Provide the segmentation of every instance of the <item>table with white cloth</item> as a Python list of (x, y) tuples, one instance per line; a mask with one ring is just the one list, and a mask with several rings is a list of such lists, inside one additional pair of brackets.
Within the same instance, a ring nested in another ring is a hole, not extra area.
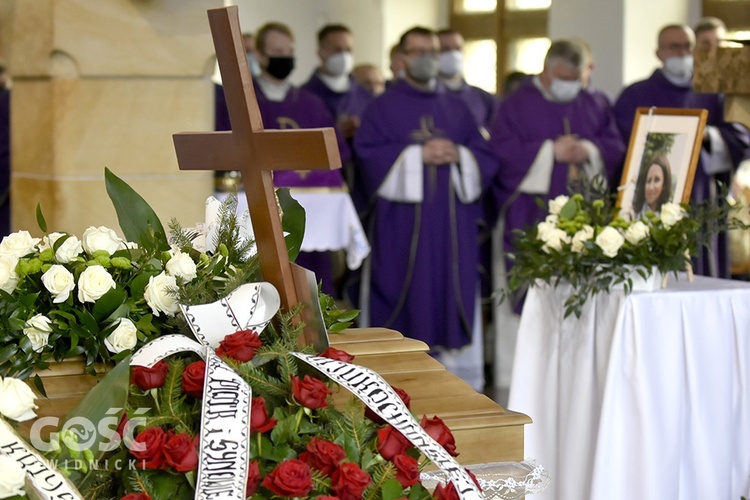
[[(345, 250), (347, 267), (352, 270), (359, 268), (364, 260), (370, 253), (370, 246), (349, 192), (344, 189), (322, 188), (290, 188), (290, 194), (305, 209), (306, 215), (305, 232), (301, 246), (301, 250), (307, 252)], [(243, 191), (239, 191), (238, 196), (238, 203), (237, 212), (241, 213), (247, 209), (247, 200)], [(228, 194), (220, 192), (214, 195), (219, 199), (224, 199)]]
[(533, 423), (525, 428), (525, 456), (534, 456), (550, 473), (553, 479), (545, 492), (534, 498), (564, 500), (688, 500), (739, 500), (750, 493), (750, 283), (697, 276), (692, 283), (682, 274), (677, 280), (670, 274), (666, 289), (626, 295), (622, 290), (594, 295), (585, 305), (580, 318), (564, 316), (564, 301), (570, 292), (569, 285), (531, 287), (527, 296), (520, 324), (508, 407), (531, 416)]

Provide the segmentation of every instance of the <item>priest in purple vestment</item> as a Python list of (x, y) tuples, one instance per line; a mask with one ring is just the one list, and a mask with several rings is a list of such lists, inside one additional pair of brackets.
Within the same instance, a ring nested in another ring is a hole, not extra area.
[(478, 295), (479, 279), (478, 269), (477, 221), (481, 214), (479, 199), (497, 164), (478, 129), (475, 119), (462, 101), (451, 93), (437, 91), (438, 41), (433, 30), (417, 27), (406, 32), (401, 39), (401, 55), (406, 66), (405, 77), (395, 82), (367, 108), (354, 142), (356, 154), (362, 161), (357, 174), (369, 202), (366, 223), (372, 248), (369, 266), (365, 271), (362, 304), (364, 325), (394, 328), (407, 336), (425, 341), (432, 348), (452, 350), (440, 352), (437, 357), (450, 370), (481, 390), (483, 386), (483, 359)]
[(562, 194), (569, 194), (569, 183), (579, 183), (582, 177), (590, 179), (599, 176), (611, 184), (617, 181), (612, 177), (625, 152), (625, 145), (616, 125), (612, 111), (604, 107), (588, 92), (582, 91), (581, 73), (585, 62), (581, 46), (575, 42), (561, 40), (553, 43), (546, 54), (543, 72), (523, 82), (520, 87), (502, 101), (496, 118), (490, 130), (492, 148), (500, 160), (500, 168), (493, 182), (493, 191), (500, 216), (504, 218), (504, 251), (512, 251), (512, 231), (536, 224), (546, 216), (546, 210), (538, 207), (537, 198), (548, 200)]
[[(707, 109), (709, 113), (700, 156), (692, 189), (692, 200), (698, 203), (708, 198), (717, 201), (717, 180), (729, 185), (731, 173), (742, 160), (750, 157), (750, 136), (747, 129), (740, 124), (726, 122), (723, 118), (723, 94), (696, 93), (692, 89), (694, 34), (687, 25), (667, 25), (659, 31), (657, 55), (664, 67), (658, 69), (647, 79), (634, 83), (623, 90), (616, 102), (614, 110), (618, 125), (623, 136), (627, 140), (630, 136), (637, 107), (655, 107)], [(693, 259), (695, 273), (717, 277), (730, 278), (729, 248), (726, 233), (713, 236), (712, 246)]]
[(463, 76), (463, 57), (464, 38), (459, 32), (451, 29), (443, 29), (438, 32), (440, 45), (439, 74), (440, 80), (449, 92), (453, 92), (462, 99), (475, 117), (479, 125), (487, 130), (498, 108), (499, 101), (495, 96), (478, 87), (470, 85), (466, 82)]

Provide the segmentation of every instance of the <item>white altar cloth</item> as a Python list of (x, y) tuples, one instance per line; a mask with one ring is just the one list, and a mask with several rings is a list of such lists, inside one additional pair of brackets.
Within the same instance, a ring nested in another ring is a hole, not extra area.
[[(308, 252), (346, 250), (347, 267), (352, 270), (359, 268), (364, 260), (370, 253), (370, 246), (351, 198), (348, 192), (344, 190), (332, 190), (328, 188), (290, 188), (290, 194), (306, 210), (306, 221), (305, 232), (300, 250)], [(239, 191), (237, 212), (242, 214), (247, 208), (247, 200), (243, 191)], [(227, 193), (217, 192), (214, 197), (221, 200), (226, 199)]]
[(553, 476), (548, 489), (536, 498), (563, 500), (674, 500), (737, 499), (750, 493), (750, 283), (698, 277), (690, 284), (683, 274), (677, 282), (670, 276), (667, 289), (647, 292), (599, 294), (587, 303), (580, 319), (571, 316), (563, 320), (565, 288), (533, 287), (527, 296), (521, 320), (508, 408), (528, 414), (534, 421), (525, 428), (525, 456), (534, 456)]

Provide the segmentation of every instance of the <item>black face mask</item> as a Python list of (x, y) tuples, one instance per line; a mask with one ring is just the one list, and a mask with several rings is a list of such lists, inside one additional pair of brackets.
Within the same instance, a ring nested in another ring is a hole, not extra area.
[(290, 74), (294, 67), (294, 57), (269, 57), (268, 60), (267, 72), (276, 79), (283, 80)]

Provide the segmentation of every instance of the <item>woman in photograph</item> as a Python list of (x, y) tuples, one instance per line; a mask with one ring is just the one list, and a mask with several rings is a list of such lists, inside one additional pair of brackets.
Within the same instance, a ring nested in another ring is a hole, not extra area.
[(643, 167), (637, 181), (633, 202), (633, 210), (638, 219), (650, 211), (655, 213), (659, 213), (661, 206), (671, 198), (671, 171), (669, 162), (666, 156), (662, 154), (658, 154), (643, 163)]

